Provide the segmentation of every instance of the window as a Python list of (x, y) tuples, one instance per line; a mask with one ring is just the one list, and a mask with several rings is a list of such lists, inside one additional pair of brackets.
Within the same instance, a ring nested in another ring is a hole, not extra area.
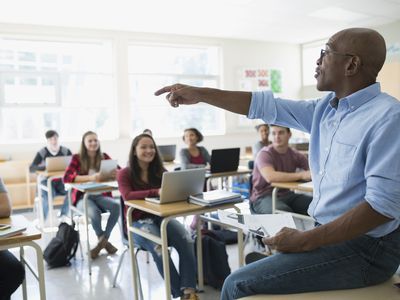
[(116, 100), (114, 94), (114, 78), (112, 70), (112, 44), (108, 41), (69, 41), (0, 37), (0, 143), (21, 142), (28, 142), (43, 140), (44, 132), (49, 129), (56, 129), (64, 139), (79, 139), (86, 130), (94, 130), (103, 138), (113, 138), (117, 136)]
[(189, 127), (197, 127), (203, 134), (210, 135), (225, 134), (225, 115), (223, 111), (205, 104), (200, 104), (192, 106), (181, 106), (177, 109), (170, 106), (163, 96), (157, 97), (152, 94), (161, 87), (178, 82), (180, 83), (198, 86), (219, 87), (220, 78), (219, 47), (193, 46), (142, 44), (130, 44), (129, 49), (129, 71), (132, 127), (131, 132), (133, 136), (141, 132), (146, 128), (150, 128), (157, 137), (172, 137), (182, 135), (183, 129)]
[(314, 76), (315, 74), (316, 62), (320, 55), (320, 50), (325, 48), (325, 41), (319, 41), (314, 43), (302, 44), (302, 69), (303, 71), (302, 76), (303, 82), (303, 86), (308, 86), (315, 85), (316, 81)]

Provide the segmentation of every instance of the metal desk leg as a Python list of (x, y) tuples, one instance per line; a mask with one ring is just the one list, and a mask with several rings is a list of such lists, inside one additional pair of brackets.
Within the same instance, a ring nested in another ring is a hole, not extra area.
[(169, 222), (171, 218), (167, 217), (162, 220), (160, 228), (161, 233), (162, 247), (162, 248), (163, 270), (165, 283), (165, 291), (166, 295), (165, 299), (171, 299), (171, 295), (170, 276), (169, 256), (168, 249), (168, 243), (167, 230), (166, 230), (168, 223)]
[(198, 289), (201, 291), (205, 290), (204, 289), (203, 267), (203, 261), (202, 244), (201, 225), (201, 218), (199, 217), (196, 223), (196, 235), (197, 242), (196, 244), (198, 272)]
[[(26, 300), (27, 300), (27, 289), (26, 280), (26, 276), (24, 277), (22, 284), (22, 289), (23, 299)], [(24, 249), (24, 248), (22, 245), (20, 248), (20, 262), (22, 263), (24, 270), (27, 270), (26, 269), (25, 266)], [(25, 271), (25, 275), (26, 273), (26, 271)]]
[(91, 264), (90, 245), (89, 237), (88, 216), (88, 198), (89, 194), (90, 193), (86, 192), (83, 197), (82, 201), (84, 201), (84, 209), (85, 225), (87, 240), (87, 250), (88, 262), (89, 276), (91, 276), (92, 272), (91, 268)]
[(43, 258), (43, 253), (40, 247), (37, 243), (33, 242), (29, 242), (26, 244), (34, 248), (36, 252), (37, 265), (38, 273), (38, 278), (40, 295), (40, 299), (42, 300), (46, 300), (45, 285), (44, 267)]
[[(241, 228), (237, 228), (238, 246), (238, 253), (239, 263), (239, 267), (242, 267), (244, 264), (244, 250), (243, 235), (243, 231)], [(237, 213), (241, 213), (240, 209), (239, 208), (235, 206), (234, 209), (235, 209)]]
[(52, 185), (53, 177), (49, 177), (47, 180), (48, 200), (48, 213), (47, 218), (48, 216), (50, 228), (54, 227), (53, 226), (53, 192)]
[(134, 300), (138, 300), (138, 285), (136, 269), (138, 268), (137, 263), (135, 256), (134, 247), (134, 241), (133, 239), (131, 230), (130, 230), (132, 222), (132, 213), (134, 209), (133, 207), (129, 207), (127, 213), (127, 227), (129, 246), (129, 250), (131, 258), (131, 263), (132, 279)]
[(272, 192), (272, 214), (274, 214), (276, 210), (277, 194), (277, 193), (279, 189), (278, 187), (275, 187)]

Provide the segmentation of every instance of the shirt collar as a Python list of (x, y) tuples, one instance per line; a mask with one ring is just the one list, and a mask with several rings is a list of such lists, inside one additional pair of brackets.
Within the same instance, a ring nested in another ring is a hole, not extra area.
[[(380, 83), (377, 82), (373, 84), (352, 94), (351, 94), (344, 98), (340, 99), (340, 101), (346, 99), (348, 103), (348, 106), (353, 110), (354, 110), (366, 103), (379, 94), (380, 94), (381, 90)], [(333, 93), (333, 98), (329, 101), (330, 105), (334, 108), (337, 109), (339, 101), (339, 99)]]

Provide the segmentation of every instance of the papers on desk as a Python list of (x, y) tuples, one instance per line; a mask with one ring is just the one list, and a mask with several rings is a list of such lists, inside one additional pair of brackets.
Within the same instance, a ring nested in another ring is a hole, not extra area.
[(195, 204), (203, 206), (211, 206), (230, 203), (236, 203), (241, 202), (243, 201), (241, 195), (241, 194), (228, 191), (224, 190), (215, 190), (211, 191), (205, 192), (198, 194), (189, 196), (189, 202)]
[(220, 221), (227, 224), (240, 228), (246, 233), (250, 230), (257, 231), (261, 228), (263, 228), (269, 236), (273, 236), (283, 228), (283, 227), (296, 228), (293, 218), (291, 214), (261, 214), (257, 215), (245, 214), (239, 214), (235, 212), (231, 212), (224, 210), (218, 210), (218, 216)]
[[(26, 227), (24, 226), (18, 226), (13, 225), (9, 226), (0, 226), (1, 227), (5, 229), (0, 229), (0, 238), (4, 238), (20, 234), (26, 230)], [(0, 224), (1, 225), (7, 225), (5, 224)]]

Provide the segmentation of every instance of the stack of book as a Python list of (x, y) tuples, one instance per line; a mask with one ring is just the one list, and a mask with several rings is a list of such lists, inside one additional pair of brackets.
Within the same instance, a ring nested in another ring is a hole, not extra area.
[(224, 190), (215, 190), (211, 191), (205, 192), (198, 194), (189, 196), (189, 202), (195, 204), (203, 206), (211, 206), (230, 203), (238, 203), (243, 201), (241, 194), (228, 191)]

